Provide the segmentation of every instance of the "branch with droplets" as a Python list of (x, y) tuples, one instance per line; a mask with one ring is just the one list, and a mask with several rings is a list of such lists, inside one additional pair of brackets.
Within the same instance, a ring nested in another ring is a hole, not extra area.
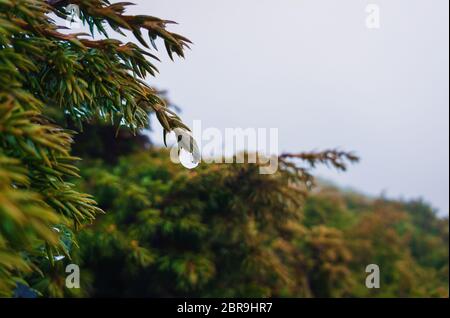
[[(106, 21), (114, 31), (123, 34), (122, 30), (127, 30), (132, 32), (136, 38), (145, 48), (150, 49), (149, 45), (142, 35), (143, 30), (148, 31), (149, 41), (152, 47), (157, 50), (155, 40), (160, 37), (164, 42), (169, 57), (173, 60), (173, 53), (184, 58), (184, 49), (189, 48), (190, 40), (178, 34), (167, 31), (167, 25), (177, 23), (173, 21), (160, 19), (152, 16), (140, 15), (125, 15), (126, 7), (134, 4), (129, 2), (123, 2), (111, 4), (107, 1), (97, 0), (92, 1), (80, 0), (48, 0), (49, 9), (57, 15), (66, 19), (68, 14), (65, 7), (72, 4), (78, 6), (84, 22), (90, 25), (92, 36), (94, 27), (107, 36), (106, 32), (101, 21)], [(130, 55), (136, 55), (140, 60), (145, 55), (159, 61), (158, 57), (132, 43), (124, 44), (120, 41), (115, 39), (93, 40), (81, 38), (89, 34), (83, 33), (63, 34), (55, 28), (47, 28), (37, 30), (46, 36), (64, 41), (68, 41), (82, 48), (114, 51)], [(137, 103), (147, 109), (155, 112), (158, 120), (164, 129), (164, 136), (178, 127), (189, 132), (189, 129), (174, 112), (167, 107), (163, 100), (154, 102), (155, 92), (142, 83), (144, 89), (147, 93), (142, 94)], [(152, 75), (158, 70), (151, 64), (149, 70)], [(24, 29), (27, 26), (23, 24)], [(149, 96), (154, 98), (145, 98)]]

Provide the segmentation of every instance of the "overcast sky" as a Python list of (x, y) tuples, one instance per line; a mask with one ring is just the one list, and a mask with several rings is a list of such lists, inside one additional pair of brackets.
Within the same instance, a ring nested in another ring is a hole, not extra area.
[[(220, 129), (239, 127), (279, 128), (280, 151), (297, 151), (338, 147), (354, 151), (362, 157), (362, 162), (344, 174), (321, 169), (319, 174), (344, 187), (348, 186), (372, 195), (383, 193), (394, 198), (410, 198), (423, 197), (439, 209), (442, 215), (447, 215), (449, 210), (449, 83), (448, 0), (339, 0), (133, 0), (137, 5), (130, 11), (139, 14), (148, 14), (176, 21), (180, 24), (169, 28), (190, 38), (194, 43), (185, 60), (170, 62), (164, 57), (158, 66), (161, 74), (151, 81), (159, 88), (168, 89), (171, 99), (183, 109), (182, 118), (190, 125), (195, 119), (202, 119), (204, 127), (216, 127)], [(378, 4), (380, 9), (380, 29), (367, 29), (365, 8), (368, 3)]]

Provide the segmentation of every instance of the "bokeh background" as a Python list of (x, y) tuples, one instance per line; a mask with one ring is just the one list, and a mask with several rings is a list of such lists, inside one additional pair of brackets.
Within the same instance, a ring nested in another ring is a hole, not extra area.
[[(154, 81), (158, 88), (168, 90), (172, 101), (183, 109), (182, 117), (190, 126), (194, 120), (202, 119), (203, 127), (216, 127), (220, 129), (239, 127), (278, 128), (280, 152), (330, 148), (337, 147), (355, 151), (362, 157), (362, 162), (343, 175), (326, 169), (319, 170), (319, 175), (336, 182), (341, 186), (354, 188), (369, 194), (408, 199), (421, 197), (430, 202), (444, 216), (449, 214), (449, 97), (448, 88), (449, 82), (448, 1), (442, 0), (346, 0), (342, 1), (324, 0), (231, 0), (227, 1), (211, 0), (135, 0), (136, 6), (129, 11), (137, 14), (150, 13), (156, 16), (177, 21), (180, 25), (169, 28), (190, 38), (194, 43), (185, 60), (172, 62), (161, 53), (162, 63), (158, 63), (160, 74)], [(380, 7), (380, 29), (366, 28), (366, 7), (370, 3)], [(158, 128), (152, 133), (153, 141), (162, 143), (162, 133)]]

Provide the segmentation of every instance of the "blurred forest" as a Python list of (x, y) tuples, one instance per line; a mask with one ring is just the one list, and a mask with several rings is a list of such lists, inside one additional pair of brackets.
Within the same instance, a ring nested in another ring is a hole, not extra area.
[[(290, 197), (296, 194), (280, 173), (274, 176), (260, 175), (255, 165), (202, 165), (193, 171), (171, 162), (167, 151), (152, 147), (145, 137), (122, 134), (116, 139), (110, 138), (111, 134), (101, 132), (112, 128), (100, 126), (88, 128), (76, 141), (76, 154), (85, 158), (80, 167), (84, 177), (77, 182), (80, 190), (94, 195), (102, 209), (109, 211), (79, 233), (75, 261), (82, 269), (82, 287), (77, 296), (118, 297), (448, 297), (448, 278), (449, 228), (448, 219), (440, 219), (430, 206), (420, 200), (404, 202), (382, 199), (371, 199), (359, 194), (345, 191), (323, 182), (319, 184), (300, 202)], [(376, 263), (381, 268), (381, 289), (366, 289), (366, 265)], [(57, 280), (49, 283), (47, 290), (55, 296), (61, 296), (68, 292), (59, 289)]]

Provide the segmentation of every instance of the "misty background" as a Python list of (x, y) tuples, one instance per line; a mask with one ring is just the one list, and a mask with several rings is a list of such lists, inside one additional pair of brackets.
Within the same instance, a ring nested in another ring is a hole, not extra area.
[[(355, 151), (362, 159), (361, 163), (351, 167), (347, 173), (339, 173), (323, 168), (317, 174), (343, 186), (371, 195), (385, 195), (392, 198), (423, 198), (437, 208), (441, 215), (448, 215), (449, 207), (449, 33), (449, 2), (445, 0), (387, 0), (383, 1), (343, 0), (221, 0), (133, 0), (137, 5), (129, 9), (131, 13), (151, 15), (179, 22), (168, 28), (191, 39), (194, 43), (185, 60), (176, 59), (174, 63), (170, 62), (161, 46), (159, 55), (163, 62), (156, 64), (161, 73), (149, 82), (158, 88), (168, 90), (170, 99), (182, 109), (181, 117), (189, 125), (201, 118), (203, 127), (230, 128), (278, 128), (280, 153), (333, 148)], [(377, 4), (380, 9), (380, 29), (366, 28), (367, 4)], [(153, 140), (162, 143), (162, 130), (154, 125)]]

